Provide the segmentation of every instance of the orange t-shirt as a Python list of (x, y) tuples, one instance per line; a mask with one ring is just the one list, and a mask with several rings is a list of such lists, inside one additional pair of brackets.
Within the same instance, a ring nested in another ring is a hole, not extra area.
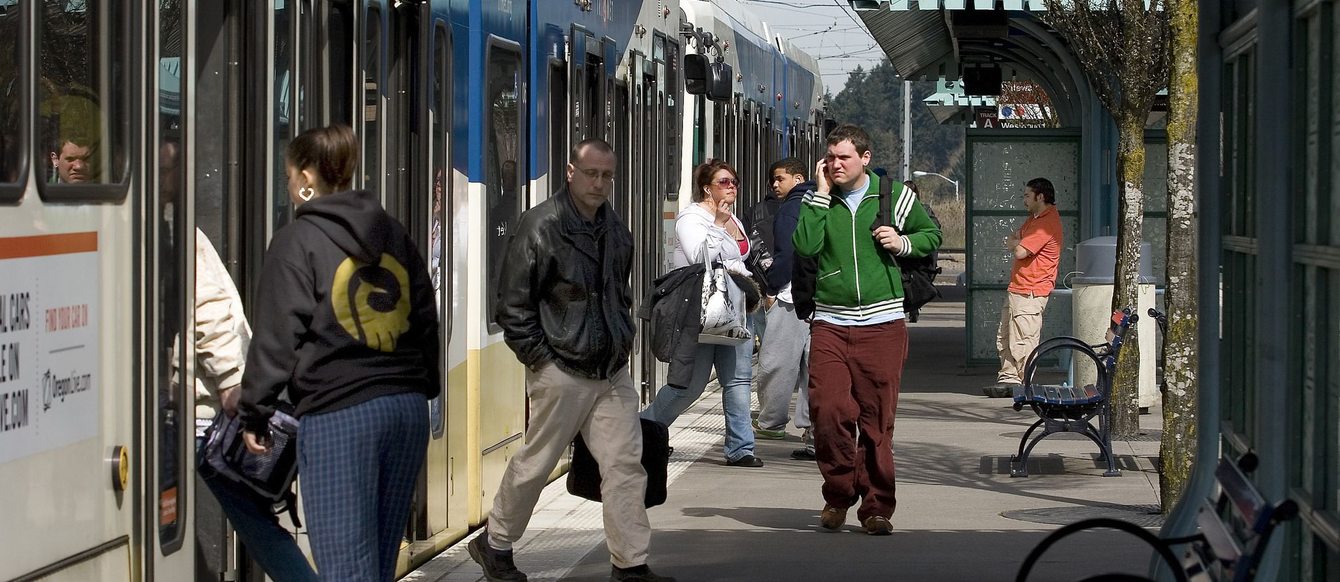
[(1030, 216), (1020, 230), (1020, 245), (1030, 252), (1030, 256), (1023, 259), (1016, 259), (1013, 265), (1008, 291), (1026, 294), (1030, 292), (1036, 296), (1048, 296), (1054, 287), (1058, 269), (1063, 238), (1062, 227), (1059, 216), (1054, 205), (1050, 205), (1038, 216)]

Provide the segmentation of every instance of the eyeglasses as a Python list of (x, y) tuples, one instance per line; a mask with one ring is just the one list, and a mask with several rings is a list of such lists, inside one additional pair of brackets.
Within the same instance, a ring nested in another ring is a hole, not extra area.
[(715, 184), (723, 188), (738, 187), (739, 183), (738, 181), (732, 178), (721, 178), (714, 181)]
[(589, 179), (594, 180), (602, 180), (608, 182), (613, 182), (615, 178), (615, 174), (612, 172), (605, 172), (603, 173), (595, 169), (583, 169), (574, 165), (572, 166)]

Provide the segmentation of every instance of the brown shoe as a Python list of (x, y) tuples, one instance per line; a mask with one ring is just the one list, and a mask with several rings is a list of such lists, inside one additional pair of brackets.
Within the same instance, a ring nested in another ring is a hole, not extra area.
[(846, 520), (847, 508), (837, 508), (826, 504), (821, 513), (821, 526), (826, 529), (831, 530), (838, 530), (845, 524)]
[(893, 527), (889, 519), (881, 516), (872, 516), (865, 519), (863, 525), (868, 535), (891, 535), (893, 532)]

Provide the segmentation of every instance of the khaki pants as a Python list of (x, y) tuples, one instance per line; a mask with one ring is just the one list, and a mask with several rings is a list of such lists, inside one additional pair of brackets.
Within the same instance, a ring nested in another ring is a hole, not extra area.
[(622, 569), (646, 564), (650, 537), (650, 529), (644, 501), (647, 478), (641, 463), (642, 435), (638, 413), (639, 399), (627, 366), (607, 380), (594, 380), (571, 375), (551, 363), (536, 372), (526, 371), (526, 387), (531, 405), (531, 422), (526, 434), (526, 441), (507, 465), (488, 520), (489, 544), (496, 548), (506, 550), (523, 535), (547, 478), (579, 431), (600, 468), (604, 528), (612, 563)]
[(998, 383), (1024, 383), (1022, 377), (1029, 356), (1039, 343), (1043, 316), (1048, 300), (1045, 296), (1022, 295), (1014, 292), (1007, 292), (1007, 302), (1002, 311), (996, 342), (997, 349), (1001, 363), (998, 378)]

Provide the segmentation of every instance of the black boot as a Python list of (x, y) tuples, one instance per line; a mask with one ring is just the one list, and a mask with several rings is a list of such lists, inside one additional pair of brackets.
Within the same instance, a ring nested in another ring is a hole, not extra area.
[(612, 567), (612, 571), (609, 580), (613, 582), (625, 581), (632, 582), (675, 582), (675, 578), (671, 577), (660, 576), (652, 572), (646, 564), (629, 568), (620, 568), (616, 566)]
[(486, 530), (468, 544), (467, 549), (472, 559), (481, 566), (487, 579), (491, 582), (527, 582), (527, 576), (516, 568), (513, 559), (513, 552), (494, 549), (487, 542), (488, 534)]

